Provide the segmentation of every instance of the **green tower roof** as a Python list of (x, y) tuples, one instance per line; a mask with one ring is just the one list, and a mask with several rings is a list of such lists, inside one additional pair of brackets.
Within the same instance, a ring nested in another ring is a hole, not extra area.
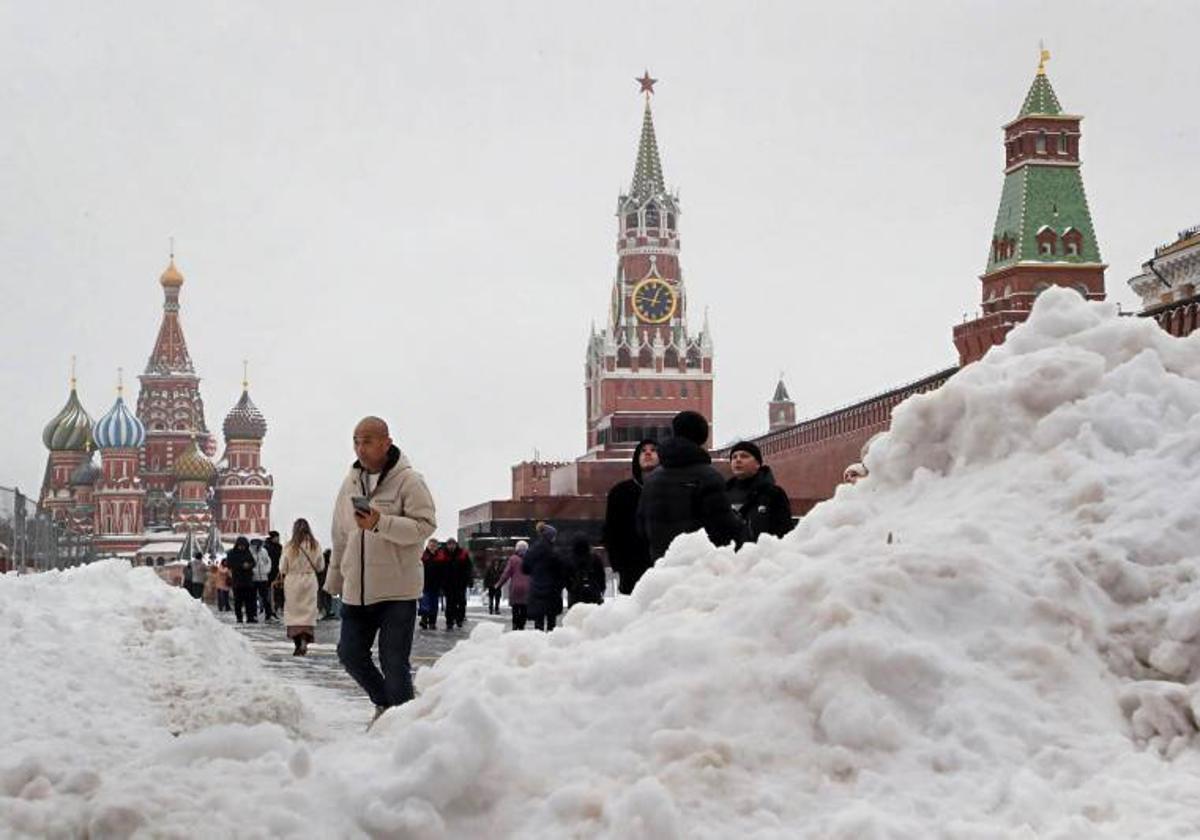
[(634, 175), (630, 193), (630, 197), (643, 199), (664, 193), (665, 187), (649, 101), (647, 98)]
[(1062, 113), (1062, 107), (1044, 71), (1039, 69), (1023, 103), (1018, 117), (1037, 115), (1055, 116)]

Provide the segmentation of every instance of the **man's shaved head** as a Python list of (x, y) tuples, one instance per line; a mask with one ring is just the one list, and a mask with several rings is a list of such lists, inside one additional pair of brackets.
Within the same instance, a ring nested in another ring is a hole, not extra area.
[(366, 416), (359, 421), (355, 428), (356, 435), (360, 432), (369, 433), (385, 437), (391, 437), (387, 423), (382, 418), (375, 416)]
[(353, 439), (355, 451), (360, 463), (370, 472), (378, 472), (386, 462), (392, 442), (387, 423), (381, 418), (374, 416), (367, 416), (358, 422), (354, 430)]

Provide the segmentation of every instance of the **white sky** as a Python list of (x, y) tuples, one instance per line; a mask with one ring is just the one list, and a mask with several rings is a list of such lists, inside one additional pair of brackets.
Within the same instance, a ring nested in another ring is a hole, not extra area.
[(1002, 180), (1001, 124), (1015, 116), (1034, 73), (1039, 37), (1053, 52), (1049, 75), (1066, 110), (1084, 114), (1083, 173), (1112, 298), (1136, 306), (1126, 282), (1155, 247), (1199, 220), (1200, 64), (1194, 60), (1200, 6), (1190, 3), (497, 3), (423, 4), (213, 3), (3, 3), (0, 24), (0, 483), (36, 492), (45, 460), (40, 430), (66, 399), (69, 356), (79, 355), (80, 396), (96, 418), (113, 402), (116, 367), (142, 371), (159, 325), (168, 236), (176, 236), (184, 328), (214, 430), (240, 394), (241, 358), (251, 357), (251, 393), (271, 424), (262, 456), (276, 478), (275, 527), (304, 514), (324, 533), (332, 496), (351, 458), (350, 431), (361, 414), (382, 414), (435, 493), (444, 537), (465, 505), (509, 495), (509, 467), (538, 448), (544, 458), (574, 458), (584, 447), (582, 368), (590, 321), (604, 322), (615, 265), (615, 200), (632, 175), (642, 105), (633, 79), (647, 67), (660, 81), (653, 107), (666, 180), (682, 192), (683, 265), (694, 318), (708, 306), (717, 349), (716, 439), (764, 430), (767, 401), (781, 369), (804, 417), (923, 376), (954, 362), (950, 327), (975, 307)]

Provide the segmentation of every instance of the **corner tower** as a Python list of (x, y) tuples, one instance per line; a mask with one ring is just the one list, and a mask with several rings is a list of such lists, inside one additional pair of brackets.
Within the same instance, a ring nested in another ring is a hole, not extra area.
[(706, 320), (698, 335), (689, 331), (688, 302), (680, 261), (680, 198), (666, 189), (650, 103), (656, 81), (646, 73), (638, 82), (646, 100), (632, 183), (628, 193), (618, 197), (617, 268), (611, 291), (611, 305), (606, 328), (598, 333), (593, 329), (586, 354), (585, 387), (588, 459), (628, 458), (637, 442), (644, 437), (664, 437), (669, 431), (671, 417), (680, 410), (692, 409), (711, 419), (713, 399), (713, 349)]
[(1026, 319), (1037, 295), (1050, 286), (1070, 286), (1088, 299), (1103, 300), (1105, 293), (1103, 265), (1089, 210), (1080, 169), (1080, 115), (1065, 114), (1044, 70), (1050, 53), (1042, 51), (1036, 75), (1017, 117), (1004, 126), (1005, 178), (986, 268), (982, 281), (982, 316), (953, 328), (954, 342), (963, 365), (981, 358), (990, 347), (1002, 343), (1009, 330)]
[(147, 430), (141, 473), (146, 491), (146, 525), (153, 529), (170, 529), (172, 525), (172, 494), (176, 480), (174, 470), (175, 462), (190, 446), (194, 437), (202, 450), (211, 456), (215, 451), (215, 442), (207, 430), (197, 376), (184, 337), (179, 317), (179, 298), (184, 279), (172, 257), (159, 281), (164, 291), (163, 315), (154, 348), (141, 379), (136, 414)]

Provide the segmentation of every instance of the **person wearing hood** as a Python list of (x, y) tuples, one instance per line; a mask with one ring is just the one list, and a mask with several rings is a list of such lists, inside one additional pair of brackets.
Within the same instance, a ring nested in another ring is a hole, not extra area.
[[(339, 661), (368, 695), (375, 706), (374, 723), (388, 708), (410, 701), (414, 696), (410, 666), (411, 648), (415, 629), (417, 600), (423, 591), (421, 550), (436, 528), (434, 502), (424, 480), (392, 441), (386, 422), (377, 417), (366, 417), (356, 425), (352, 439), (357, 458), (341, 485), (333, 511), (331, 558), (324, 588), (342, 599), (340, 638), (337, 649)], [(379, 666), (375, 663), (371, 652), (378, 636)]]
[(530, 584), (530, 577), (522, 571), (523, 560), (529, 548), (528, 542), (520, 539), (515, 545), (514, 554), (510, 556), (495, 588), (500, 589), (508, 582), (509, 586), (508, 598), (512, 615), (512, 626), (514, 630), (525, 630)]
[(637, 511), (637, 529), (648, 540), (651, 560), (655, 561), (664, 555), (674, 538), (681, 534), (704, 529), (710, 541), (717, 546), (733, 543), (739, 547), (745, 538), (745, 524), (733, 510), (721, 475), (712, 465), (708, 452), (703, 448), (709, 436), (709, 422), (699, 413), (690, 410), (678, 413), (672, 420), (672, 437), (659, 447), (660, 467), (645, 479)]
[(264, 615), (264, 620), (270, 622), (278, 620), (273, 608), (273, 597), (271, 591), (270, 575), (272, 562), (269, 553), (265, 547), (261, 538), (256, 537), (250, 540), (250, 553), (255, 558), (254, 585), (259, 602)]
[(240, 535), (236, 540), (234, 546), (227, 554), (222, 563), (229, 570), (234, 598), (234, 610), (237, 624), (243, 623), (243, 614), (247, 623), (257, 623), (256, 591), (254, 581), (256, 562), (254, 555), (250, 551), (250, 544), (246, 537)]
[(762, 454), (758, 446), (752, 442), (742, 441), (730, 447), (729, 460), (733, 476), (725, 484), (733, 508), (747, 525), (747, 541), (755, 542), (761, 534), (766, 533), (781, 537), (790, 531), (794, 524), (788, 495), (775, 481), (771, 468), (763, 464)]
[(521, 564), (523, 572), (530, 576), (530, 588), (528, 608), (528, 615), (538, 630), (552, 631), (563, 608), (562, 592), (567, 582), (567, 568), (556, 548), (557, 530), (551, 525), (539, 522), (536, 528), (537, 537), (526, 553)]
[(658, 443), (652, 439), (644, 439), (635, 448), (632, 460), (632, 477), (613, 486), (608, 493), (603, 531), (603, 543), (607, 553), (610, 566), (619, 575), (618, 592), (629, 595), (639, 579), (651, 565), (649, 546), (644, 536), (639, 533), (636, 524), (636, 514), (645, 478), (659, 466)]

